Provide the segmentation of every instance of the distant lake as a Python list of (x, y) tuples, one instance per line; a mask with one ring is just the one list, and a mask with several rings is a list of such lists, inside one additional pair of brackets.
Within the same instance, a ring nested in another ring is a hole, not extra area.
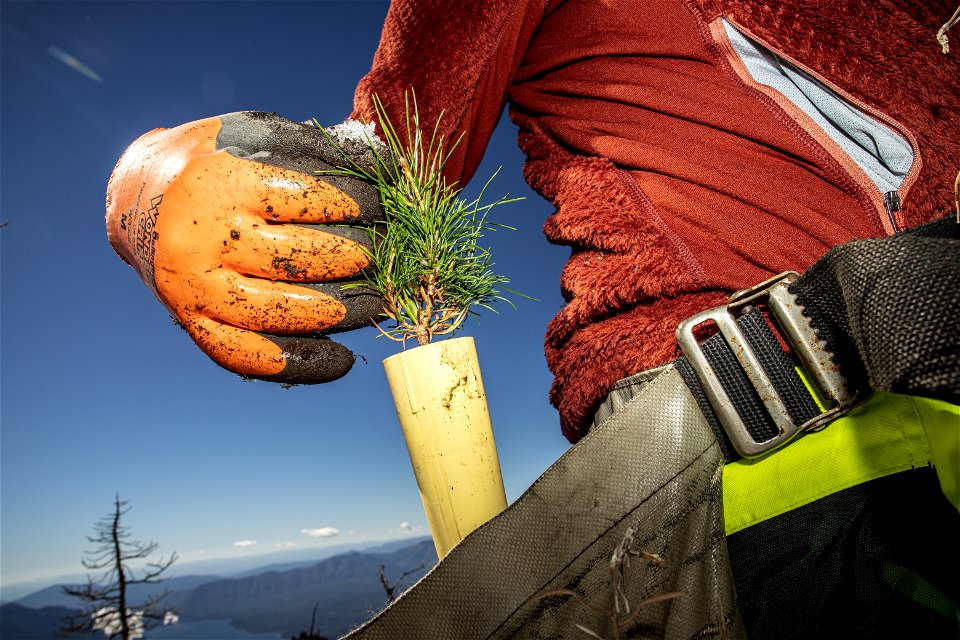
[(178, 624), (158, 627), (147, 631), (147, 637), (151, 640), (290, 640), (278, 634), (249, 633), (235, 627), (227, 620), (204, 620), (182, 622)]

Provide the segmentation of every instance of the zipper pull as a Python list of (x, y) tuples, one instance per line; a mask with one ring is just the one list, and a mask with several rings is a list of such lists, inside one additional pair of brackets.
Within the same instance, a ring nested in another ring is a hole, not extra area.
[(884, 207), (886, 211), (893, 228), (894, 232), (898, 232), (901, 225), (899, 221), (900, 216), (898, 214), (901, 209), (901, 201), (897, 191), (889, 191), (884, 194), (883, 199)]

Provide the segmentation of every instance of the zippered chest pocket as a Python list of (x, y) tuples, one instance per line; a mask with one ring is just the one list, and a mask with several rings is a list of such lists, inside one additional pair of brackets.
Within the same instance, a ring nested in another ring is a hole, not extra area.
[[(891, 233), (898, 230), (900, 201), (915, 176), (916, 144), (905, 130), (891, 119), (864, 105), (803, 67), (761, 44), (726, 19), (720, 19), (720, 23), (729, 45), (727, 51), (735, 70), (742, 79), (767, 94), (836, 159), (867, 192), (871, 194), (886, 231)], [(720, 35), (715, 23), (711, 26), (715, 36)]]

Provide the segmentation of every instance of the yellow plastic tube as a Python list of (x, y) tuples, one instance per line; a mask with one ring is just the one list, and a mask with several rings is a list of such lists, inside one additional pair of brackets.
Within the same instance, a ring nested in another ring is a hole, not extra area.
[(411, 349), (387, 358), (383, 362), (438, 555), (442, 557), (466, 535), (505, 509), (506, 501), (498, 457), (473, 338), (465, 337), (445, 340)]

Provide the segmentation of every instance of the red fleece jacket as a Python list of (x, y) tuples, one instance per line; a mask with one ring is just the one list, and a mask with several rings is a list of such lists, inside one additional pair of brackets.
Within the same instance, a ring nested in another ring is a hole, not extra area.
[[(953, 200), (952, 183), (960, 164), (960, 51), (945, 57), (933, 36), (953, 11), (946, 0), (783, 0), (779, 2), (712, 0), (394, 0), (372, 68), (357, 88), (354, 115), (372, 119), (371, 96), (378, 93), (393, 114), (402, 114), (404, 90), (415, 88), (424, 121), (432, 123), (443, 109), (446, 139), (466, 133), (448, 176), (466, 182), (474, 172), (506, 101), (520, 130), (519, 142), (528, 159), (524, 174), (531, 186), (558, 207), (544, 225), (548, 240), (573, 248), (560, 282), (567, 304), (548, 326), (546, 355), (555, 379), (550, 398), (560, 411), (562, 431), (573, 443), (583, 435), (596, 405), (618, 379), (674, 358), (678, 354), (673, 334), (679, 321), (726, 298), (730, 293), (788, 269), (803, 271), (830, 247), (852, 239), (878, 236), (947, 214)], [(724, 18), (769, 49), (806, 70), (864, 112), (893, 129), (913, 147), (915, 161), (898, 192), (904, 207), (891, 222), (880, 192), (842, 151), (777, 93), (754, 82), (734, 52), (719, 21)]]

